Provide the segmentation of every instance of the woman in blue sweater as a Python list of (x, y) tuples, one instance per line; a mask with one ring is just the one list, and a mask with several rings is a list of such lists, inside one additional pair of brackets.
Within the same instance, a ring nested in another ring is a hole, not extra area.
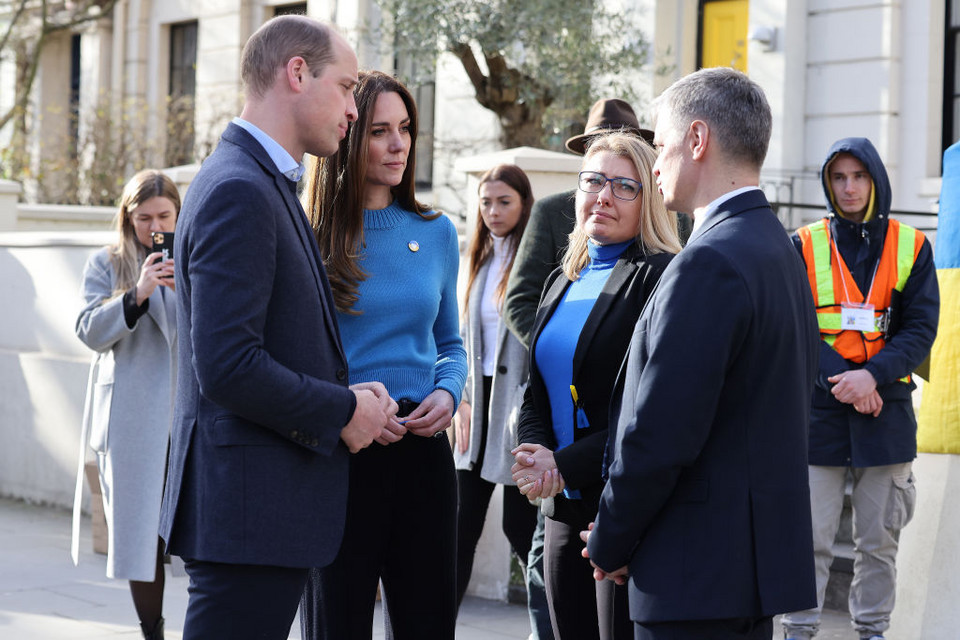
[(576, 223), (562, 264), (547, 280), (531, 336), (530, 382), (521, 411), (513, 478), (525, 496), (546, 498), (544, 576), (551, 619), (557, 640), (605, 640), (633, 638), (633, 626), (628, 616), (626, 587), (615, 587), (611, 581), (595, 582), (589, 561), (582, 557), (579, 534), (594, 519), (603, 487), (602, 466), (608, 431), (608, 411), (615, 398), (615, 380), (641, 310), (667, 264), (680, 247), (675, 215), (666, 210), (651, 169), (657, 156), (650, 146), (635, 135), (617, 132), (594, 139), (584, 156), (576, 197)]
[(370, 639), (378, 581), (382, 581), (387, 638), (453, 640), (457, 607), (455, 582), (457, 489), (451, 449), (445, 431), (461, 398), (467, 372), (465, 351), (460, 337), (456, 291), (459, 256), (457, 235), (451, 220), (416, 201), (414, 190), (414, 164), (418, 114), (411, 93), (395, 78), (376, 71), (362, 73), (354, 92), (359, 116), (335, 155), (318, 163), (305, 197), (337, 306), (337, 318), (349, 367), (349, 382), (381, 381), (399, 405), (397, 420), (375, 443), (352, 457), (346, 524), (342, 546), (333, 564), (311, 574), (301, 607), (303, 638)]

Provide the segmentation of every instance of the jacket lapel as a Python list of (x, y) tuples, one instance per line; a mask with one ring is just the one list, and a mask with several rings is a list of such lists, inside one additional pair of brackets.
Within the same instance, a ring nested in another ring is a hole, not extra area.
[(171, 315), (170, 308), (165, 305), (167, 296), (173, 301), (173, 292), (169, 290), (165, 296), (161, 286), (157, 286), (149, 298), (149, 305), (147, 314), (157, 326), (164, 337), (168, 345), (172, 344), (171, 326), (175, 326), (175, 316)]
[(548, 320), (554, 313), (567, 288), (571, 283), (562, 272), (557, 276), (544, 294), (540, 305), (538, 309), (530, 340), (531, 347), (537, 343), (539, 336)]
[(626, 284), (638, 267), (631, 259), (638, 249), (631, 246), (618, 260), (613, 269), (586, 320), (575, 350), (573, 362), (573, 377), (575, 380), (588, 350), (601, 323), (619, 294), (622, 287)]
[(287, 212), (290, 217), (302, 246), (311, 264), (311, 270), (320, 296), (324, 303), (323, 308), (324, 317), (328, 328), (336, 338), (337, 347), (344, 360), (346, 359), (341, 342), (338, 325), (333, 314), (335, 304), (319, 251), (318, 245), (305, 213), (299, 201), (296, 197), (296, 185), (280, 173), (274, 168), (274, 175), (277, 186), (286, 204)]
[(245, 149), (263, 168), (274, 180), (275, 185), (285, 205), (287, 215), (292, 223), (302, 247), (307, 254), (319, 295), (323, 303), (323, 314), (327, 328), (335, 337), (335, 342), (342, 359), (346, 360), (340, 337), (338, 325), (334, 316), (335, 304), (316, 241), (302, 207), (296, 197), (296, 185), (283, 175), (279, 171), (267, 153), (251, 134), (231, 122), (224, 133), (223, 138)]

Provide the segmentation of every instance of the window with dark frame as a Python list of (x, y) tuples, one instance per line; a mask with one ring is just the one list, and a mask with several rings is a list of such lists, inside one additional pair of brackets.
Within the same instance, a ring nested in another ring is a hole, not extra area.
[(306, 15), (307, 7), (307, 2), (303, 2), (299, 3), (296, 3), (274, 6), (274, 16), (289, 15)]
[(397, 77), (403, 81), (412, 95), (417, 108), (418, 124), (415, 164), (415, 185), (417, 189), (431, 189), (433, 185), (435, 93), (435, 83), (433, 70), (424, 69), (424, 65), (408, 53), (401, 53), (394, 60)]
[(194, 129), (198, 22), (194, 21), (170, 25), (170, 45), (167, 134), (165, 160), (168, 167), (193, 162), (195, 135)]
[(76, 157), (79, 145), (79, 122), (81, 71), (81, 34), (73, 34), (71, 38), (71, 59), (69, 113), (69, 135), (70, 147), (69, 152), (72, 157)]
[(942, 152), (960, 139), (960, 0), (950, 0), (945, 3), (946, 17), (943, 96)]

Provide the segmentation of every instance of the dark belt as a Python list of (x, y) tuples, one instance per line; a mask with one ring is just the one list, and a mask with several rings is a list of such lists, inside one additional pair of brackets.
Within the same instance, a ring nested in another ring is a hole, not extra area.
[[(406, 398), (401, 399), (397, 400), (398, 407), (398, 411), (396, 415), (397, 418), (402, 418), (406, 417), (414, 411), (421, 404)], [(446, 430), (440, 430), (431, 437), (437, 438), (446, 436)]]
[(406, 398), (402, 398), (397, 401), (398, 407), (397, 417), (402, 418), (407, 416), (411, 413), (421, 404)]

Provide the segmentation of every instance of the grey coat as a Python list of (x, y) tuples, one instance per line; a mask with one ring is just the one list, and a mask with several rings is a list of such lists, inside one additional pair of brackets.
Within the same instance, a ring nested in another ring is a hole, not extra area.
[(115, 276), (108, 251), (105, 247), (91, 256), (84, 269), (82, 291), (85, 304), (77, 319), (75, 330), (82, 342), (95, 351), (85, 405), (81, 441), (80, 464), (74, 510), (74, 549), (77, 538), (83, 464), (86, 445), (96, 452), (108, 529), (107, 577), (152, 582), (155, 578), (159, 515), (162, 497), (176, 373), (177, 333), (175, 294), (170, 288), (158, 287), (150, 297), (148, 310), (131, 330), (124, 319), (122, 296), (112, 298)]
[[(512, 484), (510, 469), (513, 463), (510, 451), (516, 444), (516, 425), (528, 378), (528, 363), (527, 348), (507, 329), (502, 317), (497, 325), (496, 372), (493, 378), (489, 408), (489, 422), (481, 477), (491, 483)], [(483, 390), (481, 300), (490, 265), (489, 259), (480, 269), (471, 288), (467, 318), (461, 329), (468, 362), (468, 375), (462, 400), (471, 403), (470, 442), (466, 452), (462, 454), (454, 447), (456, 469), (471, 469), (477, 459), (481, 445), (482, 405)]]

